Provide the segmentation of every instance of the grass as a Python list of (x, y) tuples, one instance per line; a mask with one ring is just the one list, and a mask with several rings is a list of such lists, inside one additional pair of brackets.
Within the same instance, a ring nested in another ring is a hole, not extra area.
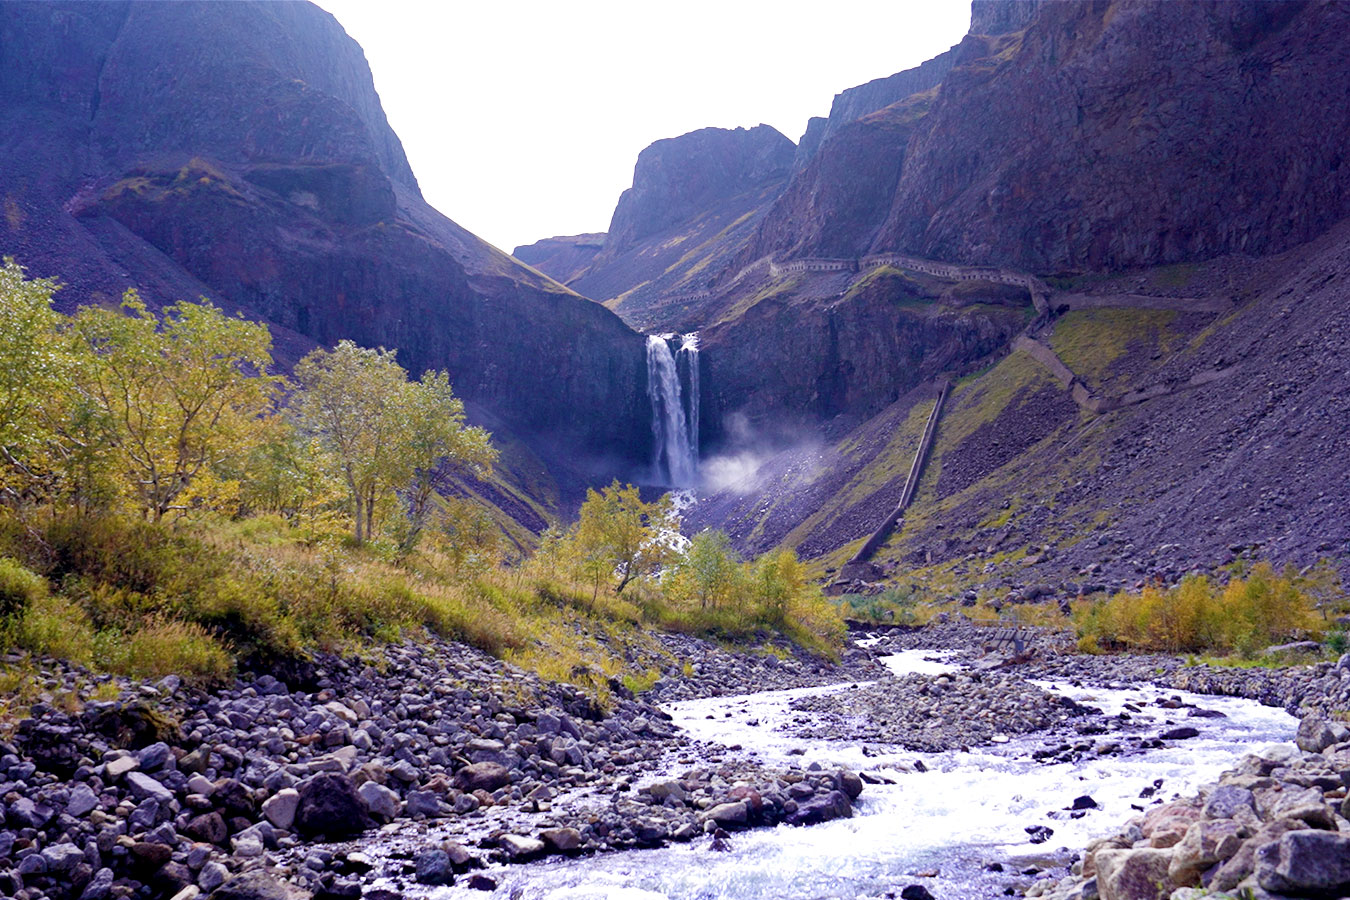
[(1161, 349), (1166, 353), (1171, 351), (1174, 337), (1168, 329), (1177, 316), (1175, 311), (1103, 308), (1071, 311), (1058, 320), (1050, 340), (1051, 346), (1069, 368), (1081, 379), (1099, 389), (1110, 381), (1109, 375), (1113, 364), (1140, 346), (1148, 350)]

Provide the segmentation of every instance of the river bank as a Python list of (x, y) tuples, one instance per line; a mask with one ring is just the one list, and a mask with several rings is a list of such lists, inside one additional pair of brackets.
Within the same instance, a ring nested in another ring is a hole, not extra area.
[[(466, 890), (545, 891), (556, 871), (573, 888), (616, 877), (613, 867), (652, 872), (661, 896), (698, 895), (709, 865), (754, 867), (802, 838), (870, 847), (864, 875), (838, 889), (923, 887), (938, 896), (993, 896), (1069, 873), (1077, 851), (1140, 803), (1194, 788), (1230, 765), (1252, 741), (1291, 737), (1293, 719), (1245, 700), (1171, 694), (1153, 685), (1195, 682), (1235, 697), (1312, 697), (1316, 686), (1341, 678), (1336, 667), (1229, 677), (1150, 658), (1065, 657), (1051, 637), (1042, 655), (1001, 671), (979, 671), (986, 630), (952, 626), (882, 634), (854, 641), (838, 664), (783, 651), (743, 655), (690, 637), (669, 637), (670, 662), (651, 691), (634, 698), (615, 683), (613, 705), (604, 709), (575, 687), (549, 683), (462, 645), (439, 641), (399, 645), (368, 659), (324, 657), (288, 685), (265, 675), (210, 694), (189, 690), (174, 678), (138, 685), (49, 664), (35, 670), (44, 690), (0, 755), (6, 831), (0, 833), (0, 894), (17, 898), (246, 897), (297, 889), (321, 897), (387, 897)], [(1009, 797), (992, 820), (968, 804), (972, 795), (1001, 796), (1015, 775), (1022, 794), (1078, 792), (1053, 809)], [(909, 850), (867, 836), (879, 824), (913, 838)], [(1114, 799), (1092, 790), (1092, 805), (1076, 808), (1085, 778), (1111, 784)], [(680, 878), (659, 859), (708, 851)], [(795, 877), (831, 879), (843, 855), (818, 872)], [(786, 889), (771, 878), (747, 891)], [(905, 827), (885, 820), (904, 808)]]

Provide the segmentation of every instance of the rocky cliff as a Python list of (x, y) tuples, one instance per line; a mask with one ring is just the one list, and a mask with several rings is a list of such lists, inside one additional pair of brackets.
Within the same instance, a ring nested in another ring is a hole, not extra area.
[(38, 275), (56, 275), (71, 286), (60, 295), (69, 303), (117, 297), (126, 286), (139, 286), (153, 303), (204, 295), (275, 325), (284, 358), (341, 338), (397, 348), (408, 369), (447, 368), (459, 394), (547, 455), (594, 461), (594, 468), (610, 474), (647, 460), (649, 433), (642, 340), (612, 314), (489, 246), (424, 203), (400, 145), (384, 117), (363, 53), (331, 16), (308, 3), (15, 3), (0, 6), (0, 190), (5, 208), (0, 247)]
[(516, 247), (512, 254), (517, 259), (531, 266), (563, 284), (570, 282), (586, 271), (604, 245), (606, 235), (602, 233), (590, 233), (572, 236), (560, 236), (540, 240), (532, 244)]
[[(829, 204), (829, 184), (788, 190), (762, 223), (761, 249), (845, 245), (858, 254), (895, 249), (947, 260), (1010, 265), (1041, 272), (1112, 269), (1204, 258), (1230, 252), (1269, 253), (1312, 239), (1350, 211), (1341, 137), (1350, 125), (1350, 88), (1339, 75), (1350, 61), (1350, 48), (1341, 38), (1350, 22), (1345, 5), (1261, 0), (1165, 3), (1084, 1), (977, 6), (973, 32), (956, 48), (951, 68), (903, 147), (880, 144), (869, 163), (856, 158), (856, 145), (826, 140), (816, 155), (840, 152), (866, 168), (899, 167), (888, 216), (866, 243), (852, 221), (809, 221), (808, 208)], [(798, 233), (788, 245), (776, 236), (785, 230)]]

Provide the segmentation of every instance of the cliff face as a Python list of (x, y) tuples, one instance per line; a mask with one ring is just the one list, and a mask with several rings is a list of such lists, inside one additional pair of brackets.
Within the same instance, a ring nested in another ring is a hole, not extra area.
[[(727, 265), (753, 232), (760, 216), (787, 181), (794, 145), (776, 130), (762, 124), (752, 129), (706, 129), (653, 143), (640, 154), (635, 168), (633, 186), (621, 196), (602, 248), (587, 268), (567, 281), (570, 287), (609, 306), (635, 327), (644, 330), (690, 329), (707, 322), (706, 300), (711, 276)], [(545, 246), (568, 237), (521, 249), (528, 255), (548, 251)]]
[[(884, 223), (867, 229), (837, 200), (843, 186), (804, 169), (764, 220), (756, 243), (765, 252), (831, 247), (844, 256), (892, 250), (954, 261), (1008, 265), (1036, 271), (1099, 270), (1206, 258), (1229, 252), (1271, 253), (1313, 238), (1350, 211), (1350, 171), (1342, 166), (1343, 136), (1350, 127), (1350, 85), (1340, 75), (1350, 63), (1350, 47), (1341, 38), (1350, 24), (1346, 5), (1274, 0), (1157, 3), (1144, 0), (975, 4), (970, 35), (958, 46), (927, 110), (904, 139), (864, 146), (843, 132), (825, 136), (815, 158), (833, 156), (865, 173), (898, 169)], [(838, 206), (837, 216), (810, 213)]]
[(135, 285), (154, 303), (202, 295), (273, 323), (284, 358), (341, 338), (397, 348), (408, 369), (447, 368), (458, 393), (546, 453), (592, 459), (609, 471), (647, 460), (649, 439), (642, 340), (612, 314), (500, 253), (425, 204), (399, 143), (386, 121), (362, 52), (330, 15), (307, 3), (90, 3), (7, 3), (0, 7), (1, 98), (0, 187), (6, 210), (0, 245), (37, 275), (56, 275), (69, 284), (67, 302), (113, 297)]
[(566, 284), (585, 272), (603, 246), (606, 235), (602, 233), (590, 233), (572, 236), (560, 236), (539, 240), (532, 244), (516, 247), (512, 254), (517, 259), (529, 265), (561, 283)]
[(799, 172), (806, 167), (818, 152), (822, 144), (848, 125), (913, 95), (930, 91), (939, 84), (950, 70), (956, 58), (956, 47), (916, 67), (845, 90), (835, 96), (828, 117), (813, 117), (799, 143), (794, 160), (794, 171)]
[(1350, 24), (1350, 8), (1339, 4), (1249, 0), (1217, 3), (1086, 2), (1046, 4), (1015, 43), (968, 37), (930, 112), (909, 146), (890, 217), (874, 245), (969, 261), (1006, 263), (1040, 271), (1116, 268), (1204, 258), (1228, 252), (1270, 253), (1313, 238), (1350, 211), (1350, 170), (1343, 166), (1343, 136), (1350, 127), (1350, 84), (1341, 76), (1350, 62), (1350, 47), (1342, 38)]
[(621, 195), (613, 216), (602, 258), (610, 259), (645, 238), (695, 217), (714, 204), (784, 178), (790, 169), (795, 145), (778, 131), (764, 124), (750, 129), (729, 129), (708, 128), (653, 143), (640, 153), (634, 171), (633, 186)]

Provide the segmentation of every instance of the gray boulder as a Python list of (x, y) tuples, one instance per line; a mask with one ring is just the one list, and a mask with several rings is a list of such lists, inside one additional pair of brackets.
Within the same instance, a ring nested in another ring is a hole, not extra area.
[(1350, 890), (1350, 837), (1333, 832), (1310, 829), (1287, 832), (1277, 841), (1261, 846), (1256, 853), (1256, 873), (1258, 882), (1263, 889), (1275, 893), (1298, 895), (1339, 896)]

